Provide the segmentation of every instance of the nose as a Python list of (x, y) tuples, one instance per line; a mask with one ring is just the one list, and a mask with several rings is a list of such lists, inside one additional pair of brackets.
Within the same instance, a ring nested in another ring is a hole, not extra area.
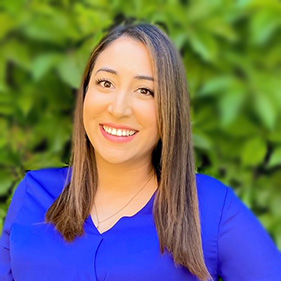
[(129, 116), (132, 114), (131, 100), (129, 95), (125, 92), (120, 92), (114, 94), (110, 103), (108, 107), (108, 111), (116, 118), (120, 118), (124, 117)]

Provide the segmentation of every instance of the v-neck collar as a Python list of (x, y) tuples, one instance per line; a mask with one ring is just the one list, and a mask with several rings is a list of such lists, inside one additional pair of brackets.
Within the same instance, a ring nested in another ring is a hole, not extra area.
[(124, 216), (119, 219), (112, 227), (105, 231), (101, 233), (98, 230), (92, 219), (91, 215), (89, 215), (85, 221), (85, 229), (87, 233), (95, 234), (98, 235), (102, 236), (107, 234), (116, 229), (119, 225), (122, 220), (127, 219), (132, 219), (132, 220), (138, 217), (143, 215), (148, 214), (152, 215), (153, 213), (153, 208), (155, 197), (157, 193), (158, 189), (156, 189), (153, 194), (144, 207), (143, 207), (137, 212), (132, 216)]

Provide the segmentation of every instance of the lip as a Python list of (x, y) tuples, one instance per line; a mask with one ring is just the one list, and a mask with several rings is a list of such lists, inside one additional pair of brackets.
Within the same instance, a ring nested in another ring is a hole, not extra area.
[(134, 131), (138, 132), (139, 131), (131, 127), (124, 125), (119, 124), (107, 123), (103, 123), (99, 125), (102, 126), (106, 126), (111, 127), (117, 129), (131, 130)]
[(138, 133), (138, 130), (134, 135), (130, 136), (115, 136), (108, 133), (103, 129), (103, 126), (109, 126), (118, 129), (122, 129), (133, 130), (135, 129), (127, 129), (130, 127), (120, 127), (110, 126), (109, 123), (105, 123), (107, 124), (100, 124), (100, 129), (103, 136), (108, 140), (115, 143), (127, 143), (133, 140)]

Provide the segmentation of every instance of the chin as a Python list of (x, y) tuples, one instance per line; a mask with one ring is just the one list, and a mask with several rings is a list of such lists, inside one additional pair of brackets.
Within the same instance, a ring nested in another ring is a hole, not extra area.
[(109, 155), (110, 154), (101, 153), (97, 156), (104, 161), (109, 163), (112, 164), (120, 164), (129, 162), (133, 161), (132, 157), (129, 157), (129, 155), (125, 155), (124, 156), (125, 152), (121, 153), (119, 153), (113, 154), (113, 153)]

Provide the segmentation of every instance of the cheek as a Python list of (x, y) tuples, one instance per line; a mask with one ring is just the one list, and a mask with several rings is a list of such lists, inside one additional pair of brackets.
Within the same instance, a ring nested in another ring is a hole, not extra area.
[(140, 112), (142, 115), (143, 121), (150, 130), (151, 134), (152, 137), (152, 135), (155, 137), (159, 135), (158, 130), (157, 116), (156, 109), (154, 102), (147, 106), (145, 111), (143, 107), (142, 107)]
[(104, 100), (98, 95), (93, 92), (87, 92), (87, 93), (84, 100), (83, 109), (83, 117), (84, 123), (94, 118), (96, 118), (101, 115), (102, 111), (103, 113), (105, 109), (106, 111), (106, 104)]

